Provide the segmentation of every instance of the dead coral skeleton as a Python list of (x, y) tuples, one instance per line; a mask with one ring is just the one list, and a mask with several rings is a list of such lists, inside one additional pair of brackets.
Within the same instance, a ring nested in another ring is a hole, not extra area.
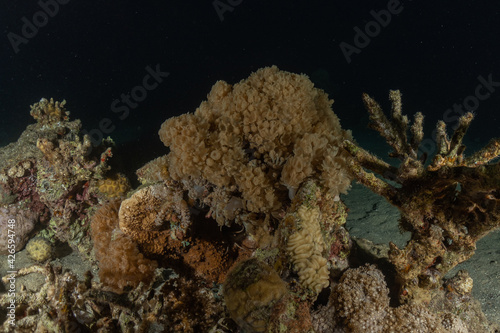
[[(399, 91), (390, 91), (389, 98), (392, 102), (392, 121), (385, 116), (380, 106), (368, 95), (364, 94), (363, 99), (371, 120), (370, 127), (378, 131), (393, 149), (389, 156), (400, 159), (399, 167), (392, 166), (348, 140), (344, 141), (344, 148), (349, 151), (354, 158), (350, 163), (352, 172), (359, 182), (383, 197), (400, 210), (401, 216), (400, 223), (401, 229), (412, 232), (412, 237), (403, 250), (391, 243), (389, 257), (396, 269), (397, 280), (401, 287), (401, 300), (428, 296), (425, 290), (440, 286), (441, 279), (448, 271), (474, 254), (478, 240), (500, 226), (500, 164), (491, 162), (500, 155), (500, 139), (494, 139), (478, 152), (468, 157), (462, 155), (465, 149), (462, 140), (473, 118), (472, 112), (460, 117), (458, 126), (451, 137), (447, 136), (445, 123), (441, 121), (437, 123), (437, 152), (429, 166), (425, 164), (426, 154), (419, 154), (419, 148), (423, 138), (423, 114), (415, 113), (413, 125), (409, 126), (409, 120), (401, 111), (401, 95)], [(394, 186), (387, 180), (395, 181), (398, 185)], [(409, 130), (411, 138), (406, 137)]]
[[(23, 286), (16, 291), (14, 300), (16, 305), (16, 317), (21, 317), (16, 319), (16, 332), (26, 332), (50, 330), (53, 331), (69, 331), (74, 330), (80, 327), (79, 320), (87, 317), (80, 317), (75, 315), (78, 310), (82, 315), (86, 313), (82, 297), (83, 294), (88, 288), (90, 281), (82, 282), (77, 281), (76, 276), (70, 272), (63, 273), (60, 268), (48, 264), (44, 266), (36, 265), (20, 269), (17, 273), (6, 276), (2, 278), (3, 283), (8, 283), (9, 279), (16, 278), (34, 273), (45, 275), (45, 282), (38, 292), (33, 292), (27, 289)], [(12, 296), (7, 293), (0, 297), (0, 304), (6, 308), (12, 301)], [(10, 325), (8, 320), (2, 325), (7, 333)]]
[[(171, 269), (157, 269), (153, 283), (141, 283), (135, 288), (122, 295), (104, 290), (100, 283), (92, 282), (92, 275), (87, 272), (83, 281), (78, 280), (75, 274), (69, 271), (63, 272), (60, 267), (49, 263), (44, 266), (36, 265), (20, 269), (17, 273), (3, 277), (2, 281), (7, 284), (10, 278), (16, 278), (35, 273), (45, 275), (45, 282), (36, 293), (22, 286), (17, 290), (14, 298), (16, 306), (16, 332), (74, 332), (78, 331), (107, 332), (147, 332), (151, 329), (164, 332), (197, 332), (201, 331), (226, 332), (221, 323), (227, 321), (222, 303), (218, 301), (220, 291), (203, 287), (199, 282), (182, 278)], [(7, 292), (0, 297), (0, 305), (7, 309), (12, 299)], [(1, 326), (4, 332), (9, 332), (10, 323), (7, 319)]]

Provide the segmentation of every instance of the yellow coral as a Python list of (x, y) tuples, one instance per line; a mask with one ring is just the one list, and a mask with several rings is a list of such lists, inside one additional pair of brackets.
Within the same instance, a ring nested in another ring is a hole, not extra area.
[(286, 286), (277, 273), (268, 265), (255, 258), (241, 262), (230, 271), (224, 283), (223, 292), (226, 306), (231, 316), (236, 323), (247, 332), (265, 332), (267, 327), (270, 314), (270, 310), (276, 301), (280, 300), (287, 292)]
[(318, 207), (308, 208), (303, 205), (298, 209), (297, 214), (300, 220), (301, 229), (292, 234), (289, 238), (287, 244), (287, 250), (292, 259), (295, 269), (298, 273), (300, 282), (304, 287), (308, 288), (317, 293), (329, 285), (329, 273), (326, 259), (321, 255), (325, 248), (325, 244), (321, 233), (319, 221), (320, 219), (320, 212)]
[(37, 237), (30, 240), (26, 246), (26, 249), (28, 253), (29, 257), (38, 262), (44, 262), (51, 259), (53, 253), (52, 244), (44, 238)]
[(99, 180), (97, 185), (100, 192), (105, 194), (109, 198), (113, 198), (122, 196), (130, 189), (130, 185), (127, 178), (122, 174), (117, 174), (115, 176), (101, 180)]

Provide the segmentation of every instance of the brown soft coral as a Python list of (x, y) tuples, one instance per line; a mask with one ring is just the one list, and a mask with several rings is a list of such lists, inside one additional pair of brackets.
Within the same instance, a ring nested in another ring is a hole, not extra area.
[(93, 216), (91, 227), (96, 257), (99, 261), (99, 275), (101, 282), (115, 292), (122, 292), (126, 286), (136, 287), (141, 281), (145, 282), (149, 281), (153, 276), (154, 271), (157, 267), (157, 263), (144, 257), (130, 237), (123, 233), (118, 226), (118, 209), (120, 205), (120, 201), (116, 200), (103, 205)]
[[(351, 137), (350, 133), (341, 129), (338, 118), (331, 110), (332, 101), (305, 76), (282, 71), (274, 66), (258, 70), (247, 79), (233, 86), (223, 81), (218, 81), (213, 87), (206, 101), (201, 104), (194, 114), (186, 114), (166, 120), (159, 132), (160, 138), (171, 151), (163, 161), (167, 163), (169, 178), (179, 181), (202, 179), (218, 188), (224, 188), (229, 197), (236, 195), (242, 198), (243, 209), (248, 212), (264, 213), (267, 217), (283, 208), (283, 200), (292, 195), (307, 178), (315, 178), (333, 197), (346, 192), (352, 180), (345, 170), (347, 154), (338, 148), (343, 140)], [(200, 196), (194, 199), (204, 199)]]

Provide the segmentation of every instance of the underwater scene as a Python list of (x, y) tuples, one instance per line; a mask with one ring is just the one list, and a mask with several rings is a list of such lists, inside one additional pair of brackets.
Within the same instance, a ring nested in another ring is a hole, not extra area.
[(226, 0), (163, 2), (43, 0), (4, 4), (0, 16), (3, 29), (0, 86), (0, 332), (35, 332), (380, 333), (393, 332), (500, 333), (500, 72), (497, 37), (500, 32), (500, 4), (483, 1), (426, 3), (413, 0), (355, 1), (262, 1)]

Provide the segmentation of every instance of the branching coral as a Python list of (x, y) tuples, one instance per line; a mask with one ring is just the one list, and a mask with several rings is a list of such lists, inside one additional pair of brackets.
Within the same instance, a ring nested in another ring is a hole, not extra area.
[(64, 100), (61, 102), (55, 101), (51, 97), (50, 101), (44, 98), (43, 98), (37, 103), (31, 105), (31, 109), (30, 113), (33, 117), (38, 122), (42, 124), (48, 124), (55, 123), (61, 121), (68, 120), (69, 111), (66, 111), (65, 107), (66, 101)]
[[(390, 244), (389, 258), (396, 268), (397, 279), (401, 287), (401, 300), (409, 298), (426, 299), (430, 296), (426, 289), (440, 286), (442, 277), (453, 267), (471, 257), (474, 253), (477, 241), (491, 231), (500, 227), (500, 164), (491, 162), (500, 155), (500, 139), (493, 140), (481, 150), (469, 157), (462, 155), (465, 149), (462, 140), (473, 117), (472, 113), (467, 113), (460, 118), (458, 127), (450, 139), (446, 133), (446, 126), (441, 120), (437, 125), (437, 152), (429, 166), (424, 165), (425, 155), (419, 156), (418, 149), (423, 137), (423, 116), (419, 113), (415, 114), (414, 123), (409, 128), (409, 121), (401, 112), (401, 96), (399, 91), (391, 91), (389, 97), (392, 102), (392, 121), (386, 118), (380, 106), (365, 93), (363, 99), (371, 120), (370, 126), (378, 131), (394, 149), (390, 156), (401, 160), (399, 167), (394, 167), (383, 161), (347, 140), (343, 144), (354, 158), (350, 163), (353, 175), (363, 184), (376, 193), (380, 194), (401, 211), (400, 227), (412, 233), (411, 239), (404, 249), (398, 249), (396, 245)], [(364, 169), (373, 171), (384, 179), (379, 178)], [(395, 186), (385, 180), (395, 181), (400, 186)], [(407, 138), (408, 127), (412, 138)]]

